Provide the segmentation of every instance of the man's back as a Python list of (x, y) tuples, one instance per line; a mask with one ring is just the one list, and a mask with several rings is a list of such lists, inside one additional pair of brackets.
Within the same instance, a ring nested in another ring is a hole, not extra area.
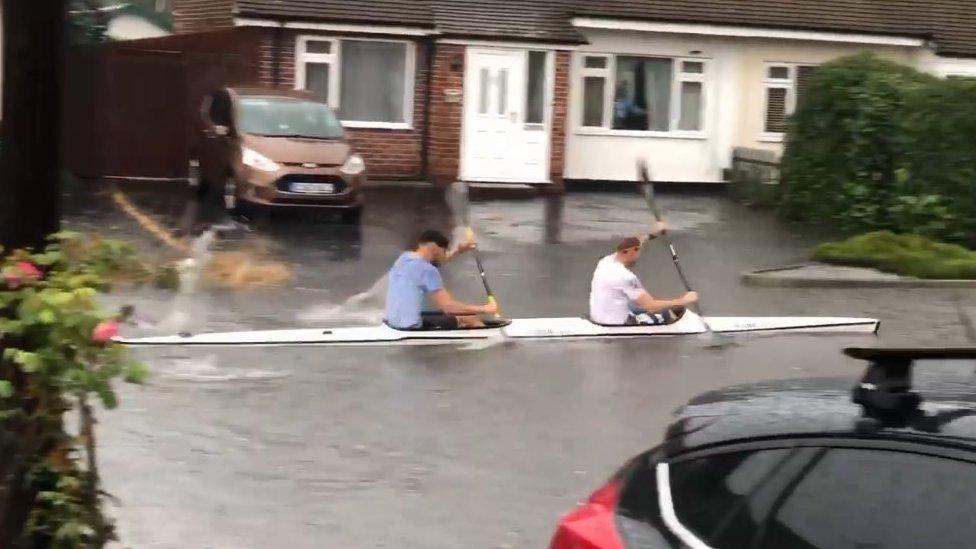
[(599, 260), (591, 281), (590, 308), (589, 316), (592, 321), (599, 324), (614, 325), (621, 325), (626, 322), (630, 313), (630, 303), (635, 300), (644, 290), (637, 276), (625, 266), (617, 261), (613, 253)]
[(419, 326), (421, 322), (421, 314), (424, 304), (426, 294), (434, 292), (444, 287), (438, 269), (428, 261), (411, 252), (404, 252), (397, 259), (390, 271), (389, 276), (385, 318), (387, 324), (395, 328), (405, 329)]

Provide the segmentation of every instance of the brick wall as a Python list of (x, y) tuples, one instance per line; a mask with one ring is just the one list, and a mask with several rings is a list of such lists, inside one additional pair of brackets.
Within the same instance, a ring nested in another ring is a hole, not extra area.
[(435, 50), (432, 69), (429, 140), (428, 145), (429, 177), (433, 183), (446, 184), (457, 180), (459, 173), (460, 145), (462, 125), (462, 102), (448, 102), (444, 92), (448, 89), (463, 90), (465, 46), (460, 45), (438, 44)]
[[(347, 128), (346, 133), (356, 149), (365, 159), (370, 177), (378, 179), (423, 179), (422, 151), (423, 129), (426, 123), (424, 103), (426, 94), (427, 69), (426, 64), (426, 46), (422, 43), (416, 43), (416, 52), (413, 115), (412, 128), (407, 130), (395, 129)], [(261, 85), (274, 86), (275, 33), (279, 31), (279, 86), (290, 89), (294, 88), (296, 71), (295, 62), (295, 49), (298, 35), (311, 34), (292, 30), (282, 31), (266, 28), (260, 40), (258, 61)], [(327, 36), (335, 38), (334, 34)]]
[(220, 30), (233, 27), (233, 0), (172, 0), (174, 32), (178, 34)]
[(571, 54), (567, 51), (558, 51), (555, 53), (554, 90), (552, 112), (550, 160), (550, 177), (554, 184), (562, 188), (565, 158), (566, 123), (568, 114), (569, 74)]

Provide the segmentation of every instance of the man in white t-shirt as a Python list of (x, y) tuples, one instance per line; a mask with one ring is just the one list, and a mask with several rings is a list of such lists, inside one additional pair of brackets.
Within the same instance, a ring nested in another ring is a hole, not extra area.
[[(630, 269), (640, 256), (642, 244), (647, 240), (636, 237), (628, 237), (618, 244), (616, 252), (602, 258), (598, 263), (592, 278), (590, 298), (590, 320), (600, 325), (622, 325), (659, 324), (673, 322), (685, 307), (698, 301), (697, 292), (688, 292), (679, 298), (671, 299), (658, 299), (649, 294), (643, 287), (639, 279)], [(655, 238), (666, 230), (664, 223), (658, 223), (649, 238)]]

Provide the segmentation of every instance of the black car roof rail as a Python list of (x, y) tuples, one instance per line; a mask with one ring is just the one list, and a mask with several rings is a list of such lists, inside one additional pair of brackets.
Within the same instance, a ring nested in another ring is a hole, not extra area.
[(912, 391), (912, 370), (915, 360), (976, 359), (976, 347), (924, 348), (896, 348), (852, 347), (844, 350), (845, 355), (870, 362), (859, 384), (852, 389), (852, 401), (862, 407), (864, 417), (873, 421), (867, 425), (874, 427), (901, 427), (911, 425), (926, 417), (920, 409), (922, 398), (917, 392)]

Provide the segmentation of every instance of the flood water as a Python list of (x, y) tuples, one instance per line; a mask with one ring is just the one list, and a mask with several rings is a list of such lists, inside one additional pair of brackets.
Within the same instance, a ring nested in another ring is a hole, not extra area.
[[(124, 546), (141, 548), (394, 547), (400, 548), (539, 547), (546, 545), (558, 518), (601, 484), (625, 459), (658, 443), (672, 411), (697, 393), (731, 384), (811, 376), (859, 376), (861, 365), (840, 355), (842, 347), (861, 344), (966, 343), (957, 310), (975, 310), (971, 292), (891, 289), (821, 290), (746, 288), (739, 283), (740, 271), (801, 261), (817, 238), (718, 196), (661, 193), (659, 197), (686, 272), (709, 315), (747, 316), (778, 315), (872, 316), (883, 320), (879, 336), (765, 336), (738, 339), (739, 346), (710, 350), (697, 338), (613, 341), (542, 341), (470, 351), (455, 347), (156, 349), (137, 351), (154, 373), (145, 387), (122, 387), (120, 409), (100, 415), (101, 469), (107, 490), (120, 500), (113, 510)], [(243, 238), (260, 238), (295, 269), (295, 279), (285, 288), (244, 292), (201, 290), (194, 294), (188, 329), (213, 331), (363, 323), (328, 313), (382, 276), (411, 234), (428, 225), (448, 230), (449, 215), (437, 193), (415, 189), (371, 191), (361, 229), (318, 218), (257, 220)], [(491, 284), (507, 317), (584, 315), (591, 269), (620, 237), (646, 230), (652, 219), (638, 194), (574, 193), (558, 199), (482, 200), (471, 206)], [(113, 206), (98, 187), (73, 189), (65, 216), (69, 225), (132, 238), (152, 254), (155, 241)], [(188, 212), (184, 195), (143, 188), (126, 190), (133, 201), (168, 227), (191, 221), (226, 222), (212, 207)], [(651, 292), (668, 297), (683, 290), (664, 246), (654, 242), (636, 269)], [(484, 296), (472, 258), (463, 257), (443, 269), (447, 286), (461, 299), (480, 302)], [(112, 298), (136, 304), (138, 317), (151, 326), (173, 310), (173, 292), (145, 289)]]

